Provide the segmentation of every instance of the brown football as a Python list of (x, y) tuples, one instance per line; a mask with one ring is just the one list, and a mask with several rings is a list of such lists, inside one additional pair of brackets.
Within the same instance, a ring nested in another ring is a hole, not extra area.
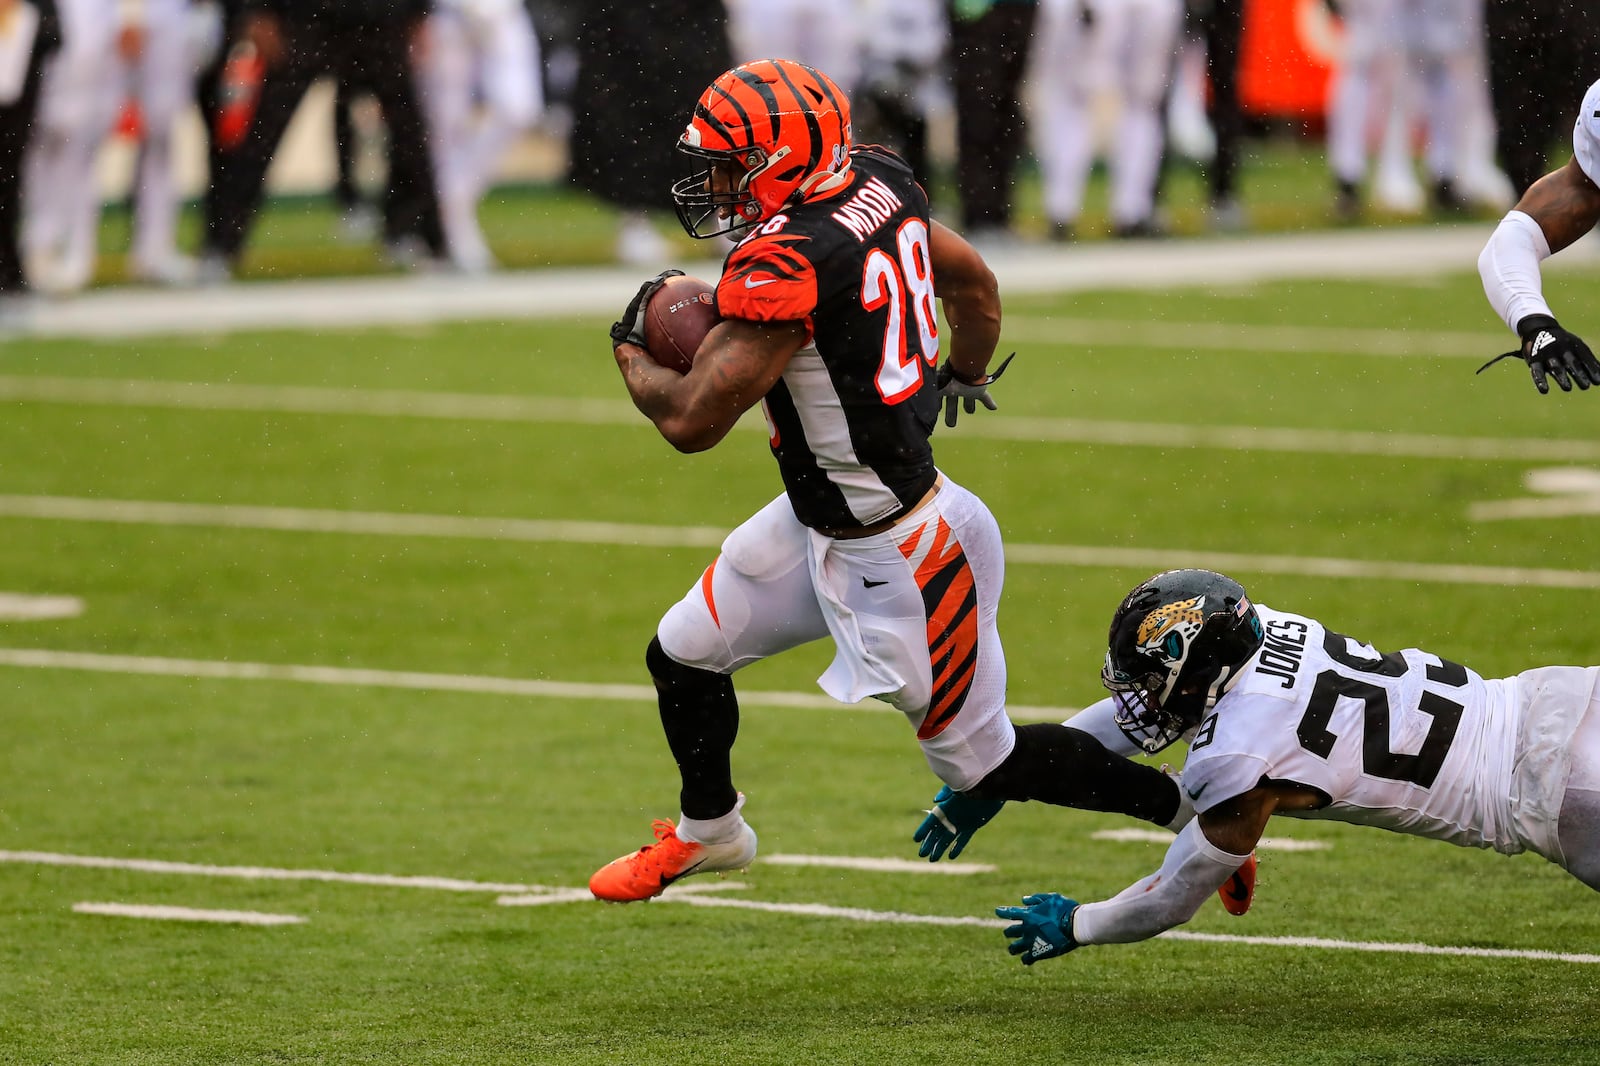
[(651, 297), (646, 310), (644, 326), (645, 348), (658, 363), (682, 373), (687, 373), (704, 337), (719, 320), (712, 286), (699, 278), (685, 275), (670, 277)]

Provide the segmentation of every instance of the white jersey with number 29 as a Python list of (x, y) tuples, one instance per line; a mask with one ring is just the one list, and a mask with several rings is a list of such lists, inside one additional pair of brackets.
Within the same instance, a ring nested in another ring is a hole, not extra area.
[(1275, 611), (1257, 604), (1266, 634), (1264, 647), (1193, 734), (1181, 782), (1200, 813), (1268, 781), (1302, 784), (1325, 794), (1328, 804), (1302, 816), (1339, 820), (1513, 854), (1528, 849), (1557, 861), (1556, 826), (1570, 764), (1569, 743), (1600, 677), (1595, 668), (1549, 668), (1489, 681), (1467, 668), (1416, 648), (1385, 654), (1357, 640), (1329, 631), (1313, 618)]

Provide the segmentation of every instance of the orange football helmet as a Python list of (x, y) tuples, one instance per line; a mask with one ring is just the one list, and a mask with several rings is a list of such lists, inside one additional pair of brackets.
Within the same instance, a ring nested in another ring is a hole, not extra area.
[[(850, 167), (851, 128), (848, 99), (830, 78), (809, 66), (786, 58), (750, 62), (720, 75), (701, 96), (677, 147), (691, 159), (691, 172), (671, 187), (680, 222), (692, 237), (734, 236), (819, 191), (842, 183)], [(712, 175), (720, 168), (726, 168), (715, 184)]]

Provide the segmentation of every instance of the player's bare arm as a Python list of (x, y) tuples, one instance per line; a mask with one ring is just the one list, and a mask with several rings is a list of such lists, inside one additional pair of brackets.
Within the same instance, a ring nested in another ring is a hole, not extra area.
[(949, 328), (948, 360), (957, 375), (970, 383), (979, 380), (985, 374), (999, 339), (1002, 314), (998, 283), (994, 275), (975, 248), (957, 233), (934, 220), (930, 227), (930, 257), (934, 275), (935, 291), (942, 303)]
[(655, 362), (644, 349), (626, 342), (615, 346), (615, 358), (635, 406), (653, 422), (664, 438), (681, 452), (705, 451), (720, 442), (742, 415), (772, 388), (794, 355), (806, 342), (806, 329), (802, 322), (757, 323), (738, 319), (724, 319), (707, 334), (688, 374), (680, 374)]
[(1552, 254), (1569, 246), (1600, 223), (1600, 189), (1585, 173), (1574, 158), (1564, 166), (1546, 175), (1532, 185), (1514, 208), (1532, 217), (1543, 231)]
[(1224, 851), (1235, 854), (1248, 854), (1258, 846), (1271, 814), (1315, 809), (1325, 804), (1325, 798), (1316, 790), (1294, 784), (1275, 782), (1261, 785), (1239, 796), (1216, 805), (1199, 816), (1200, 827), (1209, 843)]

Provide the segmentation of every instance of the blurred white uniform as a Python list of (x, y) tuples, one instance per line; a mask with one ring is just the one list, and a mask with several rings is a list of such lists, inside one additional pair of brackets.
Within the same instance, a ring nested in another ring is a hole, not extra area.
[(1094, 105), (1105, 96), (1115, 101), (1116, 116), (1107, 151), (1111, 180), (1110, 217), (1118, 232), (1150, 224), (1163, 141), (1161, 109), (1183, 20), (1182, 0), (1042, 0), (1032, 62), (1037, 91), (1036, 149), (1041, 165), (1046, 215), (1054, 223), (1070, 226), (1081, 212), (1084, 191), (1094, 156)]
[(726, 0), (729, 37), (735, 63), (740, 64), (763, 58), (789, 58), (807, 64), (827, 75), (848, 95), (853, 94), (861, 76), (858, 0)]
[[(1376, 130), (1389, 137), (1391, 114), (1397, 110), (1406, 62), (1404, 27), (1401, 5), (1405, 0), (1344, 0), (1340, 7), (1345, 29), (1344, 57), (1330, 85), (1327, 125), (1328, 162), (1336, 180), (1346, 186), (1358, 186), (1364, 181)], [(1390, 205), (1414, 210), (1421, 207), (1421, 194), (1413, 178), (1409, 189), (1398, 187), (1386, 190), (1396, 202)]]
[(438, 0), (430, 19), (428, 48), (423, 53), (420, 72), (443, 225), (452, 262), (463, 271), (480, 272), (493, 268), (493, 258), (477, 221), (477, 206), (489, 186), (499, 160), (510, 143), (537, 122), (544, 106), (539, 46), (531, 19), (521, 0)]
[[(175, 250), (178, 195), (172, 160), (172, 136), (176, 119), (192, 103), (195, 71), (188, 0), (59, 0), (64, 44), (45, 69), (36, 135), (26, 163), (23, 246), (32, 284), (46, 292), (73, 292), (85, 287), (93, 274), (101, 199), (96, 182), (95, 161), (126, 100), (138, 103), (143, 125), (143, 141), (136, 181), (135, 227), (130, 268), (135, 277), (166, 282), (186, 281), (189, 264)], [(143, 47), (130, 59), (118, 49), (118, 36), (129, 27), (141, 30)]]
[(1366, 175), (1370, 144), (1382, 138), (1374, 189), (1375, 200), (1386, 209), (1407, 212), (1421, 210), (1425, 198), (1414, 173), (1413, 144), (1419, 125), (1425, 142), (1425, 170), (1432, 185), (1488, 203), (1502, 199), (1510, 189), (1493, 165), (1493, 122), (1488, 94), (1482, 0), (1345, 0), (1346, 54), (1332, 85), (1328, 121), (1328, 157), (1336, 180), (1358, 186)]

